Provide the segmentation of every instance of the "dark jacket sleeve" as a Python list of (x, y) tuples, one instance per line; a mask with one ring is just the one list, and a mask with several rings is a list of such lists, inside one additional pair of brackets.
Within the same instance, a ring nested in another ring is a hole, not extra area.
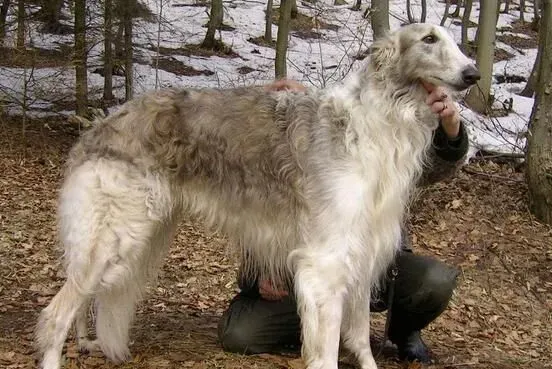
[(460, 131), (458, 137), (454, 139), (449, 139), (441, 126), (435, 129), (432, 146), (430, 150), (428, 164), (422, 175), (420, 186), (426, 186), (435, 183), (450, 177), (457, 171), (464, 162), (469, 148), (469, 139), (463, 122), (460, 123)]

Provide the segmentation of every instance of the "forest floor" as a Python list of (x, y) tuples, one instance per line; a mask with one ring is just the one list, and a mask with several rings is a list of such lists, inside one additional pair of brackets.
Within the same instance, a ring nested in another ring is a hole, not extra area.
[[(437, 362), (429, 368), (552, 368), (552, 229), (534, 220), (527, 208), (527, 193), (522, 166), (477, 160), (464, 167), (454, 178), (425, 189), (418, 198), (411, 221), (414, 252), (433, 256), (461, 269), (456, 291), (447, 310), (424, 331), (424, 337)], [(21, 119), (0, 117), (0, 290), (0, 368), (36, 368), (36, 353), (32, 344), (32, 333), (39, 311), (47, 305), (64, 281), (55, 229), (56, 199), (68, 150), (78, 135), (77, 131), (61, 121), (53, 119), (29, 122), (23, 137)], [(64, 350), (65, 368), (260, 368), (303, 368), (299, 356), (258, 355), (246, 356), (223, 353), (217, 342), (216, 328), (219, 317), (236, 291), (236, 263), (229, 256), (224, 238), (206, 231), (198, 224), (186, 221), (181, 226), (163, 267), (158, 283), (140, 305), (132, 330), (131, 361), (118, 366), (109, 363), (99, 354), (79, 355), (71, 335)], [(378, 361), (380, 368), (401, 368), (407, 365), (396, 361), (394, 349), (388, 349)], [(379, 345), (385, 314), (374, 314), (374, 339)], [(340, 367), (345, 368), (355, 363), (345, 354)]]

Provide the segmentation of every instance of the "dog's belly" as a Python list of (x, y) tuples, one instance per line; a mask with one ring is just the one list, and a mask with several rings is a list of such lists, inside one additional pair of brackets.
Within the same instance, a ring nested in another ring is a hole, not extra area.
[(242, 253), (242, 264), (248, 272), (263, 278), (272, 278), (276, 280), (283, 280), (287, 278), (286, 260), (289, 253), (298, 246), (302, 244), (299, 226), (304, 209), (302, 204), (288, 194), (280, 192), (267, 192), (266, 189), (249, 188), (246, 192), (214, 185), (202, 180), (196, 180), (183, 183), (183, 193), (184, 213), (201, 221), (206, 227), (219, 232), (228, 238), (232, 249)]

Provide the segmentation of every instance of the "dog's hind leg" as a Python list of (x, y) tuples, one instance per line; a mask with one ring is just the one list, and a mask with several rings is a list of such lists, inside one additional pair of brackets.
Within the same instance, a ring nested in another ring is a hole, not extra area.
[(339, 262), (322, 252), (318, 252), (311, 250), (302, 250), (294, 256), (295, 278), (295, 291), (297, 295), (298, 308), (302, 324), (302, 355), (309, 369), (337, 369), (341, 321), (342, 320), (344, 296), (345, 291), (339, 281), (343, 276), (339, 275), (343, 269)]
[[(43, 354), (42, 367), (46, 369), (59, 369), (63, 345), (69, 328), (78, 314), (81, 334), (86, 334), (86, 317), (82, 311), (89, 300), (117, 291), (121, 292), (139, 285), (142, 289), (146, 279), (140, 276), (146, 275), (152, 264), (157, 267), (161, 252), (151, 249), (157, 232), (166, 224), (172, 210), (161, 211), (153, 206), (159, 203), (168, 204), (167, 195), (160, 197), (167, 192), (125, 162), (89, 161), (74, 169), (68, 177), (61, 192), (59, 209), (60, 221), (60, 237), (65, 247), (67, 282), (41, 314), (36, 331), (37, 344)], [(114, 324), (105, 328), (114, 332), (127, 331), (130, 320), (128, 310), (133, 310), (137, 298), (135, 293), (129, 294), (121, 293), (120, 297), (109, 301), (124, 302), (125, 316), (109, 320)], [(114, 343), (111, 339), (102, 343), (100, 334), (97, 342), (107, 355), (116, 360), (126, 356), (128, 352), (127, 341)], [(128, 337), (128, 331), (118, 337)], [(124, 308), (117, 306), (118, 312)]]
[(90, 340), (88, 334), (88, 313), (90, 308), (89, 304), (90, 302), (89, 300), (84, 303), (80, 310), (77, 313), (76, 317), (75, 322), (77, 341), (78, 347), (80, 352), (87, 353), (100, 350), (100, 347), (97, 340)]
[(97, 294), (95, 307), (96, 317), (96, 328), (97, 342), (103, 352), (111, 361), (118, 363), (127, 360), (130, 356), (130, 351), (128, 347), (130, 328), (135, 315), (136, 305), (145, 292), (146, 283), (155, 279), (161, 263), (165, 255), (176, 226), (176, 221), (172, 219), (161, 224), (157, 222), (152, 226), (148, 226), (146, 221), (142, 227), (129, 231), (129, 235), (121, 237), (121, 243), (129, 242), (128, 247), (121, 247), (136, 251), (128, 257), (122, 258), (111, 266), (102, 279), (102, 290)]
[(88, 299), (88, 297), (83, 295), (72, 281), (68, 280), (51, 302), (41, 313), (36, 330), (36, 337), (39, 348), (43, 354), (41, 367), (45, 369), (58, 369), (60, 366), (60, 360), (63, 347), (68, 331), (77, 313)]
[(96, 325), (97, 343), (106, 356), (113, 362), (118, 363), (127, 360), (130, 356), (130, 351), (128, 346), (130, 326), (134, 317), (135, 311), (135, 307), (140, 295), (132, 286), (126, 286), (125, 287), (115, 288), (99, 293), (96, 299)]
[(345, 304), (344, 317), (342, 327), (342, 335), (344, 346), (352, 352), (357, 358), (362, 369), (378, 369), (372, 353), (370, 343), (370, 290), (367, 291), (355, 291), (351, 293), (348, 300)]

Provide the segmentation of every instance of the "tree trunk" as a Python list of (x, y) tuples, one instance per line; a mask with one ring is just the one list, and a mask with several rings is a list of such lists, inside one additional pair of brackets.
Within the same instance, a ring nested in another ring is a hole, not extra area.
[(104, 7), (104, 86), (103, 97), (105, 101), (109, 101), (113, 99), (112, 83), (113, 67), (112, 42), (112, 27), (113, 13), (112, 0), (105, 0)]
[(445, 3), (445, 8), (443, 16), (440, 22), (440, 26), (444, 26), (448, 17), (450, 8), (450, 1), (452, 0), (446, 0)]
[(296, 19), (298, 15), (298, 11), (297, 2), (296, 0), (291, 0), (291, 4), (290, 17), (292, 19)]
[(275, 75), (276, 79), (286, 78), (287, 74), (287, 65), (286, 60), (291, 13), (291, 0), (281, 0), (278, 27), (275, 63)]
[(471, 0), (466, 0), (465, 5), (464, 12), (462, 18), (461, 41), (461, 49), (465, 54), (469, 54), (469, 46), (468, 31), (470, 24), (470, 19), (473, 1)]
[(427, 12), (427, 1), (425, 0), (421, 0), (421, 10), (420, 23), (424, 23), (426, 22)]
[(354, 11), (360, 11), (362, 3), (362, 0), (356, 0), (355, 4), (354, 5), (351, 9)]
[(530, 208), (532, 212), (539, 220), (552, 225), (552, 92), (552, 0), (542, 0), (544, 5), (542, 13), (541, 26), (539, 41), (544, 42), (541, 62), (539, 68), (539, 81), (536, 93), (536, 98), (531, 117), (528, 139), (527, 162), (527, 177)]
[(10, 2), (10, 0), (4, 0), (2, 4), (2, 6), (0, 10), (0, 46), (3, 41), (5, 37), (5, 31), (7, 15), (9, 10)]
[(371, 0), (371, 22), (373, 33), (373, 39), (376, 40), (384, 36), (388, 32), (390, 28), (389, 23), (389, 0)]
[(44, 23), (44, 30), (47, 32), (56, 34), (60, 32), (61, 27), (60, 18), (61, 9), (63, 5), (63, 0), (42, 0), (42, 19)]
[(412, 14), (411, 7), (411, 2), (410, 0), (406, 0), (406, 6), (408, 22), (411, 24), (416, 22)]
[(222, 0), (211, 0), (211, 10), (207, 27), (207, 32), (204, 40), (201, 46), (203, 48), (210, 49), (214, 49), (216, 45), (215, 36), (217, 30), (221, 27), (223, 20), (223, 5)]
[(525, 22), (524, 16), (525, 6), (525, 0), (520, 0), (520, 22), (523, 23)]
[(508, 14), (510, 9), (509, 10), (510, 4), (510, 0), (505, 0), (505, 4), (504, 13), (507, 14)]
[(538, 31), (539, 27), (540, 19), (540, 15), (539, 11), (541, 2), (541, 0), (534, 0), (533, 8), (534, 10), (534, 17), (532, 23), (532, 28), (534, 31)]
[(481, 7), (479, 17), (479, 38), (477, 46), (477, 65), (482, 77), (475, 86), (471, 89), (466, 98), (466, 103), (474, 110), (479, 113), (484, 113), (487, 109), (489, 101), (492, 76), (492, 71), (494, 59), (497, 9), (497, 0), (486, 0), (481, 2)]
[(132, 19), (134, 0), (126, 0), (123, 18), (124, 32), (124, 40), (125, 62), (125, 100), (130, 100), (133, 96), (133, 61), (132, 30)]
[(272, 41), (272, 24), (273, 4), (273, 0), (267, 0), (266, 14), (265, 17), (265, 29), (264, 40), (269, 43), (273, 42)]
[(124, 22), (121, 20), (125, 17), (124, 16), (123, 14), (119, 14), (119, 19), (120, 19), (119, 23), (117, 27), (117, 31), (114, 42), (114, 48), (115, 62), (122, 64), (121, 62), (124, 58)]
[(17, 23), (17, 33), (16, 48), (20, 50), (24, 49), (25, 45), (25, 23), (26, 17), (25, 2), (24, 0), (18, 0)]
[(86, 0), (75, 0), (75, 7), (74, 12), (75, 22), (74, 26), (75, 42), (75, 60), (74, 60), (76, 75), (76, 111), (77, 115), (83, 116), (86, 114), (87, 102), (87, 60), (86, 37)]
[(461, 9), (463, 5), (463, 1), (461, 0), (457, 0), (457, 2), (455, 10), (451, 15), (450, 13), (450, 17), (455, 18), (459, 17), (460, 13), (460, 9)]
[(530, 76), (523, 90), (518, 94), (525, 97), (533, 97), (535, 91), (538, 75), (540, 60), (542, 53), (542, 43), (539, 43), (538, 51), (533, 66)]

